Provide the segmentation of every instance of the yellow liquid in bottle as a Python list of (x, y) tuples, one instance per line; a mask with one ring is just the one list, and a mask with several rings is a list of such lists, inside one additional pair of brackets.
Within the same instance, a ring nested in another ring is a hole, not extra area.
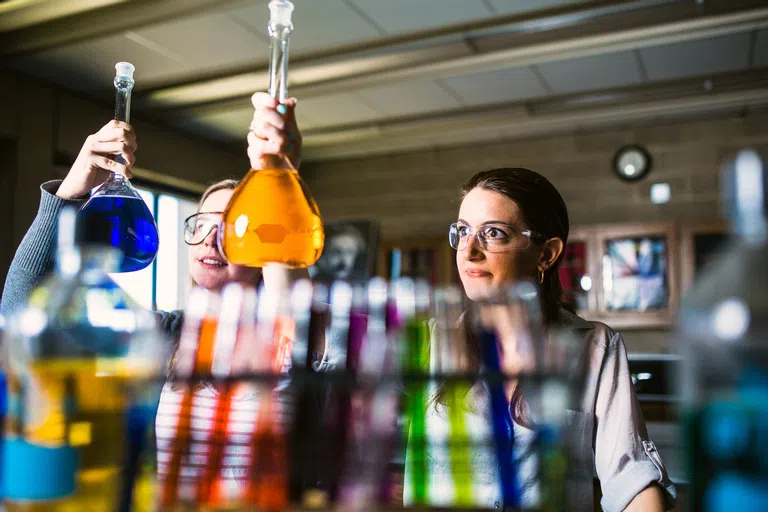
[[(80, 512), (84, 511), (113, 512), (117, 509), (117, 502), (122, 483), (121, 469), (124, 461), (126, 430), (125, 425), (126, 389), (147, 374), (139, 369), (107, 360), (62, 359), (44, 360), (31, 365), (25, 403), (26, 414), (23, 432), (25, 441), (39, 446), (55, 448), (68, 444), (78, 451), (78, 460), (75, 493), (61, 498), (42, 501), (5, 501), (5, 511), (10, 512)], [(135, 485), (133, 511), (152, 511), (153, 500), (152, 493), (154, 474), (142, 466)], [(64, 404), (68, 394), (75, 405), (73, 414), (68, 419)], [(10, 437), (16, 436), (19, 430), (12, 427)], [(40, 468), (41, 474), (56, 468)], [(145, 457), (154, 457), (154, 453), (145, 453)]]
[(251, 169), (234, 193), (223, 216), (223, 231), (218, 235), (222, 238), (221, 250), (230, 263), (260, 268), (267, 263), (281, 263), (293, 268), (303, 268), (313, 265), (321, 254), (324, 242), (324, 233), (318, 207), (294, 169)]

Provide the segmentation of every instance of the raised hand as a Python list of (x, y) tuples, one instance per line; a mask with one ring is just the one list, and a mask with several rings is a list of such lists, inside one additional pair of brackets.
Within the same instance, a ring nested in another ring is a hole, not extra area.
[[(135, 162), (134, 154), (137, 149), (136, 137), (132, 127), (128, 124), (120, 121), (113, 120), (106, 124), (97, 132), (87, 137), (73, 165), (55, 195), (64, 199), (73, 199), (82, 197), (88, 194), (90, 190), (104, 182), (108, 177), (110, 172), (122, 174), (129, 178), (132, 177), (131, 168)], [(118, 160), (118, 154), (121, 158), (122, 162)]]

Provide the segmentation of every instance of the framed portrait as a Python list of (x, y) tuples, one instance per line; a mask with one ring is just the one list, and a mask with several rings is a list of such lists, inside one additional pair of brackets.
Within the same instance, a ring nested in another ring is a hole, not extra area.
[(677, 239), (675, 225), (671, 223), (644, 223), (615, 226), (605, 226), (597, 230), (598, 244), (601, 252), (600, 263), (600, 281), (597, 290), (598, 314), (610, 325), (618, 327), (662, 327), (671, 325), (679, 296), (677, 262)]
[(345, 280), (351, 282), (364, 282), (373, 276), (376, 263), (379, 227), (377, 222), (372, 220), (344, 220), (346, 221), (329, 222), (324, 225), (325, 233), (325, 241), (323, 251), (318, 261), (309, 270), (311, 279), (316, 282), (330, 283), (336, 280)]

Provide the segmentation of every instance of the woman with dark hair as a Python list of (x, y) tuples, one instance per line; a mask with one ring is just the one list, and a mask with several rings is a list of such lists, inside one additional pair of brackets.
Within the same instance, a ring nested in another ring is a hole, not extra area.
[[(544, 320), (548, 329), (568, 329), (580, 340), (582, 389), (568, 414), (566, 429), (568, 433), (569, 472), (567, 486), (569, 510), (593, 510), (593, 468), (602, 489), (601, 508), (610, 511), (632, 510), (659, 511), (674, 505), (676, 494), (654, 445), (649, 439), (630, 376), (625, 346), (621, 335), (602, 323), (586, 321), (564, 308), (558, 271), (570, 230), (566, 205), (556, 188), (540, 174), (524, 168), (486, 170), (476, 174), (462, 186), (462, 199), (457, 222), (450, 226), (450, 243), (457, 252), (456, 261), (466, 296), (471, 301), (478, 301), (518, 280), (533, 279), (538, 284)], [(296, 126), (280, 120), (275, 100), (262, 92), (252, 97), (256, 110), (249, 137), (249, 155), (253, 161), (270, 148), (301, 140)], [(502, 508), (493, 451), (480, 451), (473, 459), (473, 498), (477, 506)], [(436, 486), (429, 491), (430, 500), (437, 504), (451, 504), (450, 488), (439, 488), (439, 482), (450, 480), (450, 461), (430, 452), (428, 467)], [(526, 417), (524, 403), (514, 386), (506, 386), (515, 440), (532, 440), (531, 421)], [(468, 425), (488, 425), (489, 401), (483, 383), (473, 386), (475, 405), (469, 413)], [(428, 410), (428, 424), (438, 429), (448, 430), (448, 414), (437, 395)], [(472, 333), (471, 323), (465, 316), (463, 320), (469, 340), (467, 358), (470, 371), (479, 371), (481, 358), (478, 343)], [(515, 350), (502, 340), (503, 370), (512, 373), (520, 363)], [(537, 484), (533, 481), (523, 492), (524, 508), (536, 504)], [(534, 474), (521, 474), (519, 479), (529, 481)], [(406, 484), (405, 503), (411, 501)]]
[[(632, 383), (622, 336), (603, 323), (586, 321), (565, 308), (558, 272), (569, 233), (569, 220), (566, 206), (558, 191), (547, 179), (535, 172), (524, 168), (504, 168), (477, 173), (462, 186), (458, 221), (450, 227), (449, 240), (456, 252), (457, 267), (467, 298), (471, 301), (481, 300), (517, 280), (532, 278), (538, 285), (544, 322), (548, 329), (567, 329), (579, 340), (580, 390), (568, 412), (565, 430), (570, 461), (567, 489), (570, 510), (592, 510), (592, 467), (598, 477), (602, 491), (601, 507), (605, 510), (662, 510), (673, 505), (676, 494), (654, 445), (649, 439)], [(474, 463), (475, 497), (482, 505), (498, 505), (500, 497), (495, 481), (494, 455), (491, 451), (480, 454)], [(512, 382), (505, 389), (510, 405), (510, 417), (516, 441), (524, 445), (533, 441), (535, 420), (530, 418), (520, 389)], [(535, 466), (521, 458), (518, 477), (523, 483), (523, 505), (536, 505), (539, 492), (534, 473)], [(467, 341), (467, 371), (476, 372), (480, 370), (481, 352), (472, 321), (466, 314), (463, 320)], [(514, 374), (521, 364), (513, 339), (500, 336), (503, 369)], [(490, 412), (487, 392), (477, 386), (473, 389), (474, 406), (469, 414), (487, 418)], [(439, 387), (428, 420), (434, 425), (447, 424), (447, 414)], [(430, 471), (439, 473), (447, 467), (439, 452), (429, 461)], [(527, 452), (523, 446), (515, 448), (519, 454)]]

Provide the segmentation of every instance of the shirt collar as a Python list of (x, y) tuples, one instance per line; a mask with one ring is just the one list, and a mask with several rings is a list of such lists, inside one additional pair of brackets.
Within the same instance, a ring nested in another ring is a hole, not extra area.
[(559, 314), (559, 318), (560, 324), (564, 327), (572, 329), (585, 330), (593, 329), (594, 325), (586, 320), (564, 309), (560, 309)]

